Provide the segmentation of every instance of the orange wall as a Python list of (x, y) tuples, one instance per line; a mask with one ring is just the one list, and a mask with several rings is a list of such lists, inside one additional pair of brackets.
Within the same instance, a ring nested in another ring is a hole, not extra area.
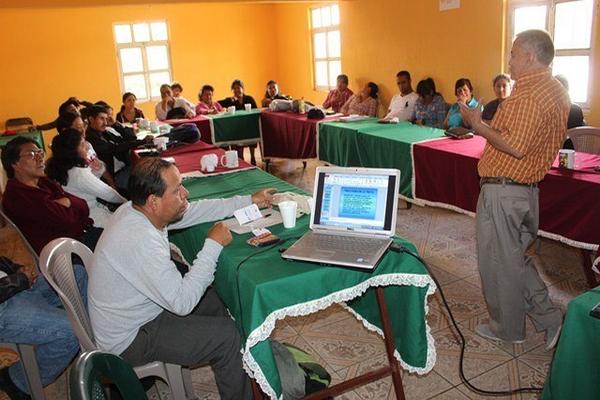
[[(454, 82), (461, 77), (469, 77), (473, 83), (476, 97), (489, 101), (494, 98), (491, 81), (507, 64), (505, 52), (505, 0), (462, 0), (460, 9), (439, 12), (439, 0), (351, 0), (340, 2), (341, 22), (342, 66), (344, 73), (349, 75), (351, 88), (355, 91), (371, 80), (379, 84), (381, 96), (379, 114), (383, 115), (393, 94), (397, 92), (394, 75), (403, 68), (411, 72), (414, 89), (419, 80), (431, 76), (435, 81), (438, 89), (449, 103), (454, 101)], [(279, 43), (279, 75), (283, 77), (280, 83), (285, 91), (297, 96), (302, 95), (315, 102), (322, 102), (327, 93), (314, 91), (308, 19), (309, 4), (282, 4), (275, 6), (278, 36), (294, 39)], [(590, 110), (585, 112), (587, 123), (600, 127), (600, 79), (591, 73)], [(596, 50), (592, 58), (594, 71), (600, 70), (600, 51)], [(600, 26), (595, 33), (593, 42), (597, 48), (600, 43)]]
[[(48, 122), (56, 117), (58, 105), (72, 94), (90, 101), (104, 99), (116, 108), (121, 104), (121, 92), (112, 29), (112, 23), (154, 19), (166, 19), (169, 26), (173, 77), (183, 84), (185, 97), (196, 102), (198, 90), (203, 83), (213, 83), (217, 99), (230, 94), (229, 85), (233, 78), (244, 79), (247, 93), (262, 99), (264, 83), (274, 75), (275, 65), (267, 60), (278, 58), (275, 50), (266, 45), (271, 39), (270, 27), (273, 5), (215, 4), (177, 4), (172, 5), (125, 6), (78, 8), (45, 8), (0, 9), (0, 23), (3, 33), (0, 37), (0, 51), (4, 58), (0, 80), (0, 128), (8, 117), (31, 116), (36, 123)], [(141, 104), (146, 116), (154, 117), (153, 104)]]

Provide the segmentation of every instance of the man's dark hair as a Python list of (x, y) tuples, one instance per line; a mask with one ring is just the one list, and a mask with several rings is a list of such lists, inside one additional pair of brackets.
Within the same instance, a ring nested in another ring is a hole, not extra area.
[(86, 107), (87, 115), (88, 117), (95, 118), (101, 113), (105, 113), (108, 114), (106, 107), (99, 105), (95, 104), (90, 107)]
[(59, 106), (58, 113), (59, 116), (66, 112), (67, 112), (67, 110), (70, 105), (74, 105), (77, 109), (80, 105), (80, 101), (75, 97), (69, 97), (68, 99)]
[(235, 86), (239, 86), (243, 89), (244, 89), (244, 85), (242, 81), (240, 79), (236, 79), (231, 83), (231, 87), (232, 91)]
[(13, 164), (19, 161), (20, 157), (21, 147), (26, 144), (31, 143), (38, 145), (38, 143), (33, 139), (21, 136), (17, 136), (17, 137), (8, 142), (3, 148), (1, 154), (1, 162), (6, 172), (7, 178), (14, 178), (14, 171)]
[(467, 78), (461, 78), (457, 80), (455, 84), (455, 94), (457, 93), (458, 89), (464, 87), (462, 86), (467, 86), (472, 94), (473, 90), (473, 87), (470, 80)]
[(62, 114), (61, 114), (56, 121), (56, 128), (59, 134), (63, 131), (72, 127), (73, 123), (76, 119), (80, 117), (80, 115), (70, 112), (66, 112)]
[(436, 88), (433, 78), (426, 78), (426, 79), (419, 81), (418, 85), (417, 86), (416, 91), (419, 96), (424, 97), (428, 95), (433, 96), (437, 95)]
[(343, 74), (341, 74), (337, 76), (336, 81), (340, 80), (346, 84), (347, 85), (349, 84), (349, 80), (347, 75)]
[(128, 181), (128, 190), (131, 201), (135, 205), (142, 206), (146, 204), (148, 196), (153, 195), (160, 197), (165, 193), (166, 188), (166, 184), (163, 179), (161, 173), (173, 165), (171, 162), (158, 158), (145, 158), (138, 162), (132, 171)]
[(405, 70), (401, 70), (403, 71), (398, 72), (396, 76), (397, 77), (405, 76), (408, 80), (411, 80), (411, 76), (409, 72)]
[(180, 90), (181, 93), (183, 90), (183, 88), (181, 84), (177, 82), (174, 82), (170, 85), (171, 89), (175, 89), (176, 88)]
[(206, 85), (203, 85), (198, 95), (200, 101), (201, 96), (207, 91), (211, 91), (214, 92), (214, 87), (208, 84), (204, 84)]
[(108, 110), (109, 109), (113, 109), (107, 102), (100, 100), (101, 101), (97, 101), (94, 105), (99, 106), (101, 106)]

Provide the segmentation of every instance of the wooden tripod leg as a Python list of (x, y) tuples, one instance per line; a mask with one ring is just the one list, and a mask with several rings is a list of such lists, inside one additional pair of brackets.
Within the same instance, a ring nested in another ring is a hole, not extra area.
[(397, 400), (405, 400), (400, 368), (399, 364), (394, 355), (395, 346), (393, 333), (392, 332), (387, 305), (384, 296), (384, 289), (381, 287), (376, 287), (376, 295), (379, 307), (382, 325), (383, 329), (385, 346), (389, 364), (391, 368), (392, 381), (394, 386)]

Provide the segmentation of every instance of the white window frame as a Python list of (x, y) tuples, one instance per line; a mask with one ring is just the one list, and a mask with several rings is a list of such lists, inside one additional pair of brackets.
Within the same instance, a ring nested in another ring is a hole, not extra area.
[[(171, 36), (167, 20), (145, 20), (137, 21), (119, 22), (113, 23), (113, 38), (115, 45), (116, 56), (118, 65), (118, 71), (119, 75), (121, 92), (125, 93), (124, 77), (131, 75), (144, 75), (147, 97), (139, 97), (136, 93), (137, 101), (140, 103), (151, 102), (160, 100), (160, 96), (152, 96), (152, 92), (150, 82), (150, 73), (168, 72), (171, 80), (173, 76), (173, 70), (171, 58), (171, 54), (169, 40)], [(138, 24), (146, 24), (150, 25), (158, 22), (165, 23), (167, 30), (167, 40), (153, 40), (150, 36), (150, 40), (145, 42), (136, 42), (133, 31), (133, 25)], [(142, 48), (143, 71), (124, 73), (120, 54), (120, 50), (126, 48)], [(166, 46), (167, 52), (167, 56), (168, 68), (164, 69), (149, 71), (146, 53), (146, 48), (151, 46)], [(115, 29), (117, 25), (130, 25), (132, 41), (129, 43), (117, 43)], [(172, 82), (164, 82), (169, 84)]]
[[(514, 34), (514, 15), (515, 9), (527, 6), (546, 5), (547, 9), (545, 28), (554, 39), (555, 23), (555, 15), (556, 5), (560, 3), (572, 2), (577, 0), (509, 0), (507, 12), (506, 62), (505, 63), (507, 68)], [(592, 83), (594, 75), (593, 63), (595, 50), (594, 39), (596, 36), (596, 17), (598, 10), (598, 0), (593, 0), (593, 9), (591, 33), (590, 44), (590, 48), (572, 49), (555, 49), (555, 57), (566, 56), (588, 56), (589, 62), (588, 84), (587, 97), (586, 101), (577, 103), (584, 109), (589, 110), (592, 88)]]
[[(336, 85), (321, 86), (317, 84), (316, 69), (316, 63), (319, 61), (327, 61), (327, 77), (329, 82), (329, 70), (330, 62), (335, 61), (339, 61), (341, 67), (341, 38), (340, 23), (337, 25), (332, 25), (325, 27), (313, 28), (312, 13), (313, 10), (326, 8), (335, 5), (340, 6), (336, 3), (334, 4), (329, 4), (310, 8), (309, 12), (309, 16), (311, 31), (312, 57), (313, 85), (315, 90), (328, 91), (335, 88)], [(315, 54), (315, 35), (318, 33), (325, 33), (327, 38), (327, 32), (337, 31), (340, 32), (340, 57), (329, 57), (329, 43), (326, 39), (326, 50), (327, 56), (324, 58), (317, 58)]]

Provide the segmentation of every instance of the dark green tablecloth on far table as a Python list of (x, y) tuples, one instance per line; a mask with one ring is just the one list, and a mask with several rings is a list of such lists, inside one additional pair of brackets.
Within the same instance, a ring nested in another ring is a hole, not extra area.
[(569, 304), (561, 335), (544, 389), (542, 396), (542, 400), (595, 400), (600, 399), (600, 319), (590, 316), (590, 312), (594, 306), (600, 302), (600, 286), (573, 299)]
[[(234, 235), (233, 242), (222, 251), (218, 264), (213, 285), (235, 319), (244, 341), (244, 361), (246, 369), (250, 371), (266, 394), (273, 398), (281, 396), (281, 386), (269, 339), (277, 320), (290, 316), (306, 315), (326, 308), (335, 303), (347, 303), (350, 310), (370, 329), (382, 333), (374, 286), (385, 286), (385, 296), (388, 307), (397, 350), (396, 355), (402, 366), (412, 372), (425, 373), (431, 370), (435, 362), (435, 347), (426, 322), (427, 297), (435, 291), (435, 285), (423, 266), (408, 255), (389, 252), (373, 272), (335, 267), (326, 267), (310, 263), (286, 261), (281, 258), (279, 250), (286, 247), (308, 230), (308, 216), (298, 218), (296, 228), (284, 229), (281, 224), (268, 228), (287, 242), (270, 248), (255, 248), (245, 244), (250, 234)], [(301, 192), (299, 189), (260, 170), (251, 170), (230, 174), (189, 180), (184, 183), (190, 194), (190, 200), (205, 198), (220, 198), (252, 193), (266, 187), (274, 187), (281, 191)], [(170, 234), (171, 240), (179, 246), (188, 261), (192, 261), (202, 246), (211, 222)], [(397, 237), (396, 241), (414, 249), (413, 245)], [(255, 255), (239, 266), (251, 254)]]
[(401, 170), (400, 189), (399, 193), (407, 198), (413, 198), (413, 167), (412, 148), (413, 144), (445, 137), (443, 130), (415, 125), (408, 122), (402, 122), (398, 124), (379, 124), (376, 118), (370, 118), (366, 120), (355, 122), (323, 122), (318, 125), (318, 159), (336, 165), (346, 167), (395, 168)]
[(44, 143), (43, 136), (41, 131), (31, 131), (33, 132), (21, 133), (14, 135), (0, 135), (0, 147), (4, 146), (10, 141), (18, 136), (25, 137), (35, 140), (39, 148), (43, 150), (44, 148)]
[(207, 117), (210, 119), (212, 138), (212, 144), (219, 145), (257, 143), (260, 139), (260, 119), (261, 109), (253, 109), (250, 111), (237, 111), (232, 115), (226, 113)]

